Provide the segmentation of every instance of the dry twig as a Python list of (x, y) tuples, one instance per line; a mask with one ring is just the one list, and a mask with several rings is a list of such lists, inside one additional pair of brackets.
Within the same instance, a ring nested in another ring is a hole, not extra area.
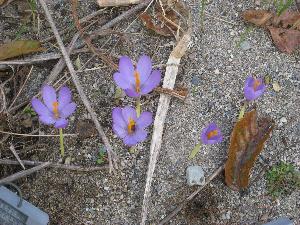
[(120, 6), (135, 4), (138, 4), (143, 2), (143, 0), (97, 0), (99, 6), (101, 7), (105, 7)]
[(11, 144), (9, 148), (10, 150), (13, 154), (23, 169), (23, 170), (27, 170), (26, 169), (20, 158), (15, 149), (13, 144)]
[[(142, 209), (142, 216), (141, 225), (144, 225), (146, 221), (148, 211), (148, 207), (151, 190), (151, 185), (156, 164), (159, 153), (161, 147), (164, 124), (171, 98), (171, 96), (167, 95), (161, 94), (159, 101), (158, 107), (155, 118), (152, 138), (150, 150), (150, 160), (148, 168), (147, 175), (144, 197)], [(190, 26), (188, 31), (184, 34), (182, 38), (171, 53), (167, 63), (167, 65), (163, 84), (163, 88), (173, 89), (175, 84), (176, 78), (178, 71), (179, 64), (182, 57), (185, 53), (191, 40), (191, 36), (192, 30)]]
[(47, 18), (48, 22), (49, 22), (55, 36), (56, 36), (57, 42), (60, 48), (70, 73), (73, 81), (80, 96), (91, 117), (106, 148), (108, 155), (109, 164), (111, 173), (115, 166), (116, 167), (117, 167), (116, 160), (117, 160), (117, 156), (112, 149), (108, 139), (105, 134), (102, 127), (97, 118), (97, 116), (84, 92), (74, 68), (72, 63), (60, 36), (54, 22), (52, 17), (44, 0), (39, 0), (39, 1), (43, 8)]
[[(48, 167), (60, 169), (64, 169), (73, 171), (86, 172), (99, 171), (110, 168), (106, 165), (102, 166), (84, 167), (80, 166), (70, 165), (61, 164), (52, 162), (48, 162), (50, 163), (48, 166)], [(23, 160), (21, 161), (24, 165), (33, 166), (37, 166), (42, 164), (46, 162), (37, 161)], [(19, 164), (18, 161), (7, 159), (0, 159), (0, 164), (3, 165), (17, 165)]]
[(196, 190), (179, 205), (168, 215), (162, 220), (160, 221), (158, 225), (162, 225), (167, 223), (168, 222), (183, 209), (183, 207), (197, 195), (200, 191), (216, 177), (224, 170), (224, 164), (221, 166), (210, 176), (208, 178), (204, 184), (204, 185), (200, 187)]
[(12, 182), (23, 177), (27, 176), (44, 168), (50, 165), (52, 163), (48, 162), (46, 162), (42, 164), (37, 166), (30, 169), (24, 170), (16, 173), (8, 177), (4, 178), (0, 180), (0, 185), (3, 185), (1, 184)]

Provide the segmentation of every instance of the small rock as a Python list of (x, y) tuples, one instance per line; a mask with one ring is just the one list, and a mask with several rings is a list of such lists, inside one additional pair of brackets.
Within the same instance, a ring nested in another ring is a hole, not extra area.
[(251, 46), (249, 42), (247, 41), (243, 41), (242, 43), (241, 41), (240, 47), (241, 49), (246, 51), (247, 50), (251, 49)]
[(186, 171), (187, 184), (190, 186), (199, 185), (203, 185), (205, 182), (204, 172), (201, 166), (189, 166)]
[(111, 188), (108, 187), (104, 187), (104, 190), (107, 191)]
[(287, 123), (287, 119), (285, 117), (282, 117), (281, 119), (280, 117), (279, 124), (277, 125), (282, 126), (286, 123)]
[(229, 220), (231, 217), (231, 211), (229, 211), (227, 212), (223, 214), (222, 213), (221, 219), (224, 220)]
[(274, 81), (273, 86), (274, 91), (278, 92), (281, 91), (282, 88), (281, 87), (278, 83), (279, 82), (275, 82)]
[(221, 73), (220, 72), (218, 68), (215, 70), (214, 69), (214, 73), (217, 75)]
[(282, 218), (279, 218), (268, 223), (264, 224), (265, 225), (292, 225), (294, 224), (293, 221), (292, 222), (289, 218), (285, 217), (280, 217)]
[(200, 83), (200, 78), (199, 77), (193, 76), (191, 82), (193, 85), (198, 86)]

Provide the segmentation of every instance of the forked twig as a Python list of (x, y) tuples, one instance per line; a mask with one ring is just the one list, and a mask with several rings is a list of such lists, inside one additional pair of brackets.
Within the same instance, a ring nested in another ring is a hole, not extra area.
[(158, 225), (162, 225), (167, 223), (168, 222), (182, 210), (186, 204), (194, 198), (200, 191), (216, 177), (224, 170), (224, 166), (225, 166), (224, 164), (218, 168), (212, 175), (210, 175), (206, 181), (203, 186), (201, 186), (191, 194), (180, 204), (168, 215), (162, 220), (160, 221)]
[(19, 156), (17, 153), (13, 144), (11, 144), (9, 148), (10, 150), (13, 154), (23, 169), (23, 170), (27, 170), (26, 169)]
[(12, 175), (7, 177), (0, 180), (0, 185), (6, 183), (8, 183), (21, 178), (27, 176), (44, 168), (50, 165), (52, 163), (48, 162), (46, 162), (42, 164), (32, 168), (18, 172)]
[(97, 118), (97, 116), (84, 92), (74, 68), (72, 63), (60, 36), (57, 29), (52, 17), (44, 0), (39, 0), (40, 3), (46, 15), (46, 17), (48, 21), (57, 40), (57, 42), (60, 48), (70, 73), (73, 81), (80, 96), (86, 108), (91, 116), (91, 117), (106, 148), (108, 155), (109, 164), (110, 168), (110, 172), (112, 172), (117, 165), (116, 160), (117, 162), (117, 156), (112, 149), (108, 139), (105, 134), (102, 127)]
[[(155, 118), (152, 139), (150, 149), (150, 160), (148, 168), (142, 209), (142, 214), (141, 225), (145, 225), (147, 217), (148, 211), (148, 206), (150, 197), (151, 189), (151, 185), (155, 168), (155, 167), (160, 150), (162, 141), (162, 137), (164, 125), (165, 120), (169, 106), (171, 98), (169, 95), (161, 94)], [(190, 22), (190, 26), (187, 31), (183, 36), (174, 49), (171, 53), (167, 63), (167, 65), (163, 84), (163, 88), (173, 89), (175, 84), (176, 78), (178, 72), (178, 68), (182, 57), (185, 53), (191, 40), (191, 35), (192, 31)]]
[[(85, 167), (73, 165), (68, 165), (51, 162), (50, 163), (48, 166), (48, 167), (61, 169), (72, 170), (70, 171), (86, 172), (99, 171), (104, 170), (109, 168), (109, 167), (105, 165), (103, 166), (99, 166)], [(46, 162), (37, 161), (23, 160), (20, 161), (25, 165), (32, 166), (37, 166), (42, 164)], [(17, 165), (19, 164), (18, 161), (6, 159), (0, 159), (0, 164), (3, 165)]]

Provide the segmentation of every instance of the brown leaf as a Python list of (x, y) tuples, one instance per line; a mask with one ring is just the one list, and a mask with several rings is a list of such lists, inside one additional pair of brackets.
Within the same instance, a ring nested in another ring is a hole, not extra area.
[(273, 18), (272, 25), (278, 27), (280, 27), (288, 29), (290, 28), (295, 29), (300, 29), (300, 13), (295, 11), (285, 11), (285, 12), (280, 15), (281, 16), (276, 16)]
[(159, 34), (165, 36), (171, 36), (172, 34), (172, 33), (168, 27), (155, 24), (155, 21), (148, 13), (144, 12), (139, 17), (143, 22), (145, 26), (149, 29), (154, 31)]
[(5, 1), (7, 0), (0, 0), (0, 7)]
[(0, 46), (0, 60), (3, 60), (27, 54), (34, 52), (42, 51), (45, 50), (41, 47), (41, 43), (39, 41), (31, 40), (22, 40), (20, 41), (14, 41)]
[(243, 19), (258, 26), (262, 26), (266, 25), (271, 21), (269, 20), (273, 17), (273, 13), (270, 12), (266, 10), (247, 10), (242, 13), (242, 15)]
[(268, 28), (271, 34), (273, 40), (276, 46), (283, 52), (285, 52), (291, 54), (300, 44), (300, 31), (296, 30), (279, 28), (268, 26)]
[(243, 119), (242, 119), (236, 123), (232, 132), (230, 140), (230, 144), (228, 156), (228, 159), (225, 166), (225, 180), (227, 185), (233, 189), (238, 190), (245, 189), (248, 185), (249, 181), (249, 177), (250, 171), (254, 164), (256, 159), (261, 151), (263, 150), (264, 144), (268, 138), (274, 126), (274, 122), (269, 118), (263, 118), (257, 121), (257, 114), (255, 110), (246, 113)]

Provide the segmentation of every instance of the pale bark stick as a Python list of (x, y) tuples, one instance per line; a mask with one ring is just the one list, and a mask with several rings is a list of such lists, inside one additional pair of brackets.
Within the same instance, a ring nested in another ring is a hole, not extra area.
[(99, 6), (101, 7), (105, 7), (120, 6), (136, 4), (142, 3), (145, 0), (97, 0)]
[(106, 148), (108, 155), (109, 164), (111, 173), (114, 169), (114, 167), (117, 167), (117, 162), (116, 164), (117, 157), (112, 148), (110, 144), (108, 139), (105, 134), (102, 127), (97, 118), (97, 116), (84, 92), (77, 75), (72, 63), (60, 36), (54, 22), (52, 17), (44, 0), (39, 0), (39, 1), (41, 5), (44, 10), (47, 19), (57, 40), (57, 42), (60, 48), (70, 73), (73, 81), (80, 96), (93, 121), (98, 132)]
[(4, 178), (0, 180), (0, 185), (3, 185), (1, 184), (12, 182), (23, 177), (27, 176), (44, 168), (50, 165), (52, 163), (48, 162), (46, 162), (42, 164), (37, 166), (30, 169), (24, 170), (16, 173), (8, 177)]
[[(142, 214), (141, 225), (145, 225), (147, 217), (148, 211), (148, 206), (151, 193), (151, 185), (156, 164), (161, 147), (164, 124), (167, 113), (169, 107), (171, 96), (161, 94), (159, 101), (158, 107), (155, 118), (152, 139), (150, 149), (150, 160), (148, 168), (147, 175), (145, 190), (142, 209)], [(191, 35), (192, 31), (190, 27), (189, 30), (184, 34), (182, 38), (174, 49), (171, 53), (167, 63), (167, 65), (163, 84), (163, 88), (173, 89), (175, 84), (176, 78), (178, 71), (179, 64), (182, 57), (185, 53), (191, 40)]]
[(11, 144), (9, 148), (10, 150), (13, 154), (23, 169), (23, 170), (27, 170), (26, 169), (20, 158), (15, 149), (13, 144)]
[[(105, 165), (103, 166), (92, 166), (86, 167), (74, 165), (68, 165), (50, 162), (50, 163), (48, 166), (48, 167), (60, 169), (71, 170), (71, 171), (86, 172), (99, 171), (104, 170), (109, 168), (109, 167)], [(35, 166), (43, 164), (44, 162), (39, 161), (21, 160), (21, 161), (24, 165), (31, 166)], [(19, 163), (18, 161), (7, 159), (0, 159), (0, 164), (3, 165), (18, 165)]]

